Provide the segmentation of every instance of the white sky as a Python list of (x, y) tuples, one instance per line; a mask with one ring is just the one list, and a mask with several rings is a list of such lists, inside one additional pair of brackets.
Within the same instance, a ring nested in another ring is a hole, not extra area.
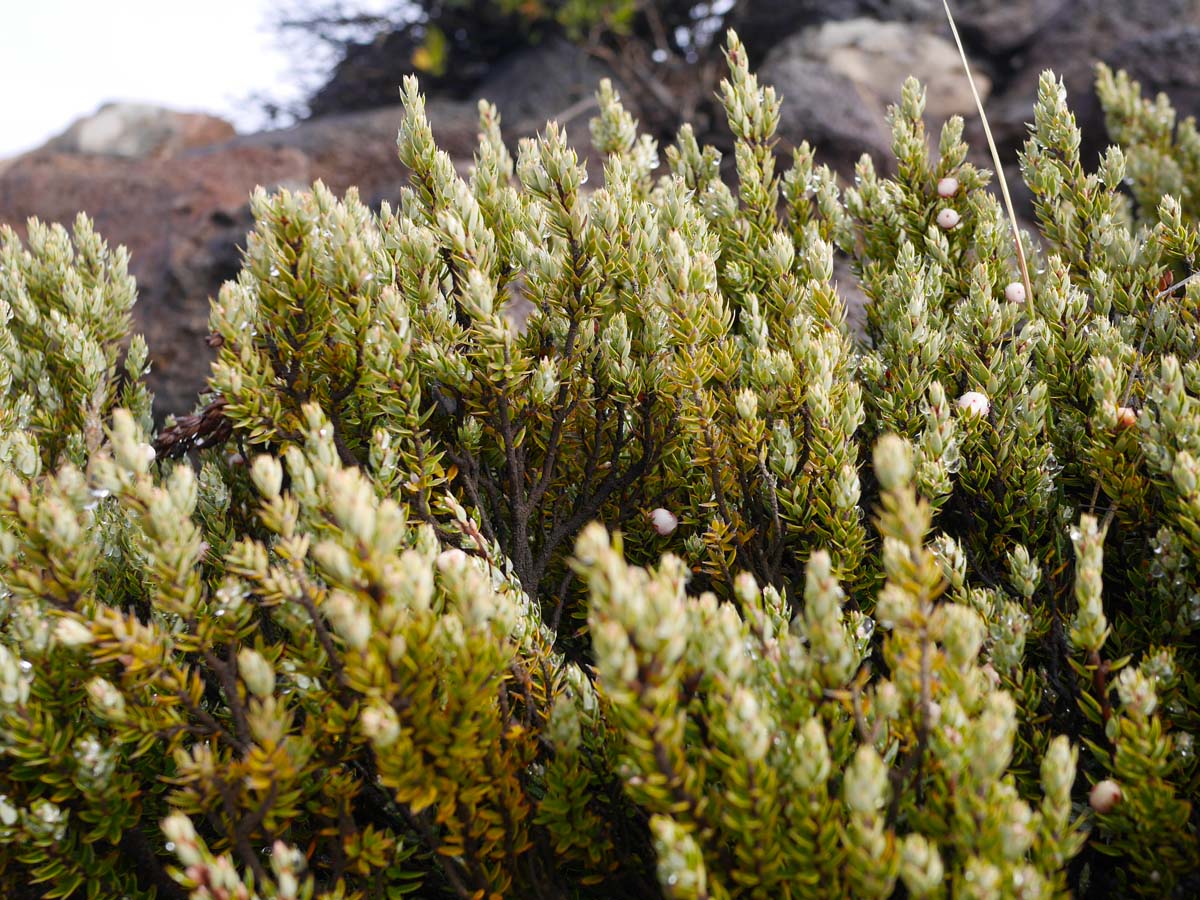
[(267, 0), (4, 0), (0, 4), (0, 159), (34, 147), (109, 100), (148, 102), (186, 111), (208, 111), (223, 116), (242, 129), (262, 127), (261, 112), (247, 98), (255, 92), (290, 101), (303, 94), (292, 76), (293, 66), (270, 27), (275, 10), (286, 9), (289, 3)]

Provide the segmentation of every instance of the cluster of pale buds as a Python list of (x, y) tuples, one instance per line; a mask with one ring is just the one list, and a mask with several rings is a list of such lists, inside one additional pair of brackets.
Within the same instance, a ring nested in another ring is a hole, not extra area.
[(439, 571), (446, 572), (460, 568), (466, 565), (469, 559), (466, 553), (461, 548), (451, 547), (440, 552), (436, 560), (436, 565)]

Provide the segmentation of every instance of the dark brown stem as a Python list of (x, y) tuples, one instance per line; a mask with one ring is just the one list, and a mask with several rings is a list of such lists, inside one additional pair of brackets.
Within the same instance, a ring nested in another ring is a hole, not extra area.
[(536, 583), (531, 580), (532, 558), (529, 546), (529, 521), (524, 489), (524, 457), (516, 445), (516, 434), (508, 399), (501, 391), (496, 398), (500, 434), (503, 442), (510, 492), (508, 502), (511, 514), (512, 541), (511, 556), (514, 567), (524, 589), (532, 596), (536, 594)]
[(227, 705), (231, 713), (240, 747), (243, 751), (251, 745), (252, 741), (246, 710), (240, 699), (237, 685), (236, 662), (232, 647), (227, 650), (228, 660), (222, 661), (209, 649), (204, 649), (204, 657), (209, 666), (217, 675), (226, 698)]
[(272, 779), (267, 793), (262, 799), (257, 808), (249, 816), (244, 816), (239, 820), (235, 829), (234, 838), (234, 844), (240, 847), (243, 841), (249, 843), (249, 839), (262, 824), (278, 796), (278, 782)]
[(362, 463), (349, 447), (345, 440), (344, 429), (340, 412), (335, 404), (331, 404), (329, 415), (332, 428), (332, 435), (336, 451), (343, 466), (353, 468), (360, 468)]
[(888, 815), (888, 822), (895, 823), (904, 786), (914, 772), (918, 774), (933, 726), (932, 717), (932, 662), (930, 648), (930, 639), (927, 626), (923, 626), (921, 636), (920, 681), (920, 716), (917, 731), (917, 742), (906, 758), (900, 770), (892, 773), (893, 790)]
[(474, 881), (475, 895), (479, 896), (486, 892), (488, 884), (479, 856), (478, 842), (475, 836), (471, 831), (473, 816), (463, 801), (459, 800), (456, 804), (456, 816), (463, 829), (463, 849), (467, 860), (468, 868)]
[(141, 887), (154, 889), (157, 896), (163, 900), (188, 900), (188, 893), (184, 890), (171, 878), (162, 865), (150, 841), (140, 829), (135, 827), (128, 830), (123, 833), (118, 846), (122, 854), (132, 862), (134, 872)]
[(438, 853), (441, 845), (432, 829), (429, 825), (424, 814), (416, 815), (406, 806), (402, 806), (401, 811), (410, 828), (419, 835), (428, 852), (437, 860), (441, 870), (458, 896), (464, 900), (470, 900), (477, 895), (475, 891), (471, 890), (464, 879), (461, 864)]
[(192, 702), (191, 695), (186, 686), (176, 689), (176, 695), (190, 715), (202, 724), (209, 735), (222, 738), (232, 747), (240, 752), (244, 752), (247, 745), (226, 728), (207, 711)]
[(474, 509), (478, 511), (480, 516), (480, 527), (485, 538), (490, 543), (497, 542), (497, 536), (492, 526), (487, 506), (484, 502), (480, 490), (480, 467), (477, 458), (465, 452), (457, 453), (451, 449), (446, 449), (447, 458), (459, 469), (469, 498)]
[(1098, 650), (1091, 650), (1089, 654), (1088, 661), (1093, 673), (1093, 690), (1100, 705), (1103, 720), (1106, 724), (1111, 719), (1113, 712), (1107, 686), (1107, 679), (1110, 668), (1109, 662), (1100, 657)]
[(781, 567), (784, 553), (785, 535), (779, 504), (776, 477), (767, 466), (765, 460), (760, 460), (759, 465), (760, 473), (767, 487), (773, 526), (775, 530), (775, 543), (771, 553), (770, 562), (770, 569), (771, 583), (777, 587), (781, 587)]
[(530, 492), (528, 502), (530, 507), (537, 506), (551, 481), (565, 424), (576, 406), (579, 399), (572, 400), (568, 405), (566, 401), (571, 382), (572, 366), (572, 355), (579, 328), (579, 317), (578, 313), (572, 318), (561, 356), (564, 363), (562, 367), (562, 379), (554, 405), (555, 410), (551, 432), (547, 444), (546, 454), (538, 480)]
[[(747, 520), (753, 522), (760, 519), (761, 505), (756, 500), (752, 486), (746, 473), (739, 462), (735, 467), (739, 486), (741, 492), (743, 509), (746, 513)], [(765, 583), (775, 584), (770, 569), (770, 564), (763, 549), (754, 541), (750, 541), (746, 546), (749, 555), (757, 572), (759, 579)]]
[(336, 884), (343, 876), (348, 862), (345, 850), (351, 839), (359, 832), (350, 809), (347, 798), (341, 797), (338, 800), (338, 839), (332, 842), (332, 850), (334, 857), (331, 877), (330, 881)]
[(554, 612), (551, 619), (550, 626), (557, 639), (558, 634), (561, 623), (561, 619), (565, 604), (565, 599), (566, 591), (574, 575), (573, 571), (568, 569), (561, 580), (556, 593), (556, 600)]
[(643, 406), (642, 453), (638, 461), (622, 474), (618, 466), (620, 455), (625, 443), (623, 415), (617, 422), (618, 432), (611, 456), (611, 471), (593, 494), (577, 501), (573, 514), (553, 529), (542, 549), (533, 572), (533, 584), (536, 588), (552, 555), (563, 540), (577, 532), (589, 520), (594, 516), (613, 493), (624, 489), (641, 477), (649, 468), (659, 449), (650, 436), (650, 419), (651, 401), (648, 397)]
[[(318, 642), (327, 656), (328, 664), (339, 689), (338, 699), (340, 706), (348, 707), (351, 701), (350, 693), (351, 689), (342, 662), (334, 644), (332, 636), (323, 618), (318, 610), (309, 585), (302, 580), (300, 594), (296, 599), (309, 616), (313, 623)], [(303, 569), (298, 564), (297, 569)]]
[(266, 883), (266, 873), (249, 840), (248, 832), (244, 832), (239, 824), (242, 818), (239, 814), (235, 795), (230, 784), (219, 778), (215, 784), (221, 799), (226, 817), (232, 830), (230, 837), (234, 847), (242, 861), (253, 873), (258, 884)]

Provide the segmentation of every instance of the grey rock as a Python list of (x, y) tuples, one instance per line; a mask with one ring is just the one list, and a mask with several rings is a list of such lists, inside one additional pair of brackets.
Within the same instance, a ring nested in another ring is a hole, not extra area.
[[(1070, 14), (1074, 0), (990, 0), (961, 0), (952, 6), (959, 29), (967, 43), (990, 56), (1007, 57), (1026, 47), (1036, 39), (1039, 34), (1063, 17)], [(945, 17), (938, 2), (938, 11)]]
[[(830, 22), (804, 31), (777, 49), (826, 65), (830, 70), (851, 80), (865, 95), (885, 104), (896, 101), (905, 78), (912, 74), (925, 86), (927, 94), (926, 111), (932, 120), (941, 121), (955, 114), (967, 116), (975, 113), (975, 103), (962, 69), (961, 59), (954, 44), (922, 25), (859, 18), (838, 22)], [(990, 78), (977, 69), (973, 74), (981, 96), (985, 100), (990, 90)]]
[(1122, 42), (1115, 46), (1106, 61), (1115, 69), (1123, 69), (1142, 85), (1143, 96), (1151, 98), (1163, 91), (1167, 94), (1180, 117), (1200, 114), (1200, 22), (1187, 27), (1165, 29)]
[[(927, 26), (858, 18), (826, 23), (805, 30), (778, 45), (768, 56), (760, 72), (760, 80), (774, 85), (783, 97), (779, 135), (794, 145), (805, 139), (817, 149), (819, 157), (843, 174), (849, 174), (861, 153), (869, 153), (879, 165), (889, 166), (891, 137), (885, 121), (887, 107), (899, 99), (900, 88), (908, 74), (915, 75), (927, 88), (926, 114), (936, 124), (953, 115), (974, 116), (975, 106), (956, 50), (950, 42), (932, 32)], [(984, 72), (974, 72), (981, 95), (986, 96), (991, 83)]]
[(500, 115), (503, 133), (514, 151), (518, 139), (544, 133), (547, 123), (554, 120), (563, 130), (569, 143), (588, 167), (591, 184), (600, 183), (603, 161), (592, 151), (589, 124), (598, 111), (595, 94), (602, 79), (610, 78), (625, 108), (637, 119), (639, 112), (635, 92), (629, 90), (611, 70), (578, 47), (561, 38), (554, 38), (541, 45), (514, 53), (492, 69), (474, 93), (471, 105), (473, 111), (479, 100), (487, 100), (495, 105)]
[[(611, 71), (579, 48), (563, 39), (554, 38), (541, 45), (513, 54), (492, 69), (473, 95), (473, 100), (485, 99), (495, 104), (501, 115), (505, 130), (523, 134), (542, 130), (549, 119), (560, 119), (593, 96), (601, 79), (610, 77), (619, 90), (621, 86)], [(632, 97), (622, 94), (628, 109), (636, 108)]]
[(44, 149), (62, 153), (109, 156), (133, 159), (170, 156), (186, 150), (227, 140), (235, 134), (233, 126), (225, 120), (209, 115), (183, 113), (153, 105), (133, 103), (110, 103), (104, 105), (95, 113), (75, 121), (61, 134), (47, 142)]
[(829, 164), (843, 175), (850, 175), (858, 158), (867, 152), (880, 164), (888, 158), (890, 137), (876, 98), (865, 95), (850, 79), (831, 71), (826, 65), (791, 55), (769, 60), (760, 73), (760, 81), (775, 86), (783, 97), (778, 133), (785, 143), (795, 146), (806, 140), (814, 147), (820, 160)]
[[(1094, 89), (1095, 63), (1102, 60), (1115, 68), (1124, 68), (1142, 84), (1143, 94), (1152, 97), (1161, 91), (1170, 95), (1181, 117), (1200, 111), (1200, 0), (1140, 0), (1136, 4), (1117, 0), (1068, 0), (1059, 14), (1052, 17), (1014, 61), (1018, 66), (986, 109), (1003, 158), (1013, 161), (1026, 140), (1041, 71), (1049, 69), (1064, 80), (1070, 105), (1082, 133), (1081, 154), (1085, 166), (1092, 167), (1110, 141)], [(982, 134), (968, 132), (972, 143), (981, 146)]]
[[(749, 50), (752, 62), (757, 62), (776, 45), (803, 28), (828, 22), (864, 18), (886, 21), (916, 22), (941, 26), (945, 22), (942, 0), (793, 0), (785, 3), (778, 0), (750, 0), (744, 3), (733, 24)], [(996, 0), (975, 0), (986, 5), (998, 5)], [(958, 2), (955, 10), (967, 4)]]
[(838, 293), (844, 301), (847, 315), (846, 319), (850, 332), (859, 340), (864, 342), (868, 341), (867, 322), (867, 308), (870, 300), (862, 289), (859, 281), (855, 276), (846, 257), (839, 255), (835, 257), (833, 277)]

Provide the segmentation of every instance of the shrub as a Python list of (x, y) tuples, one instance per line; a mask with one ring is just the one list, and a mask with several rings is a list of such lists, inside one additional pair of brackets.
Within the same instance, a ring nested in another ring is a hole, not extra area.
[[(657, 180), (658, 152), (604, 84), (592, 139), (606, 161), (604, 185), (587, 193), (584, 168), (554, 125), (510, 158), (495, 109), (481, 105), (481, 146), (468, 180), (434, 144), (415, 82), (406, 82), (399, 151), (413, 178), (397, 204), (372, 215), (353, 193), (257, 193), (243, 271), (213, 302), (213, 340), (220, 348), (205, 405), (152, 437), (137, 337), (118, 368), (133, 293), (122, 252), (109, 253), (82, 219), (73, 232), (32, 226), (27, 248), (5, 231), (0, 259), (0, 587), (0, 882), (13, 897), (912, 897), (1181, 896), (1196, 885), (1196, 631), (1200, 619), (1200, 365), (1196, 360), (1196, 222), (1178, 199), (1138, 187), (1139, 219), (1120, 191), (1127, 155), (1116, 147), (1088, 174), (1060, 83), (1045, 75), (1022, 164), (1038, 210), (1031, 296), (1017, 283), (1006, 223), (951, 120), (930, 155), (919, 86), (910, 80), (892, 114), (897, 176), (884, 178), (865, 159), (846, 190), (801, 146), (782, 175), (771, 150), (779, 98), (758, 84), (732, 34), (722, 95), (736, 143), (736, 190), (719, 179), (719, 156), (684, 127)], [(870, 300), (866, 342), (852, 336), (833, 277), (835, 252), (846, 256)], [(1133, 86), (1110, 78), (1107, 101), (1130, 122), (1142, 115)]]

